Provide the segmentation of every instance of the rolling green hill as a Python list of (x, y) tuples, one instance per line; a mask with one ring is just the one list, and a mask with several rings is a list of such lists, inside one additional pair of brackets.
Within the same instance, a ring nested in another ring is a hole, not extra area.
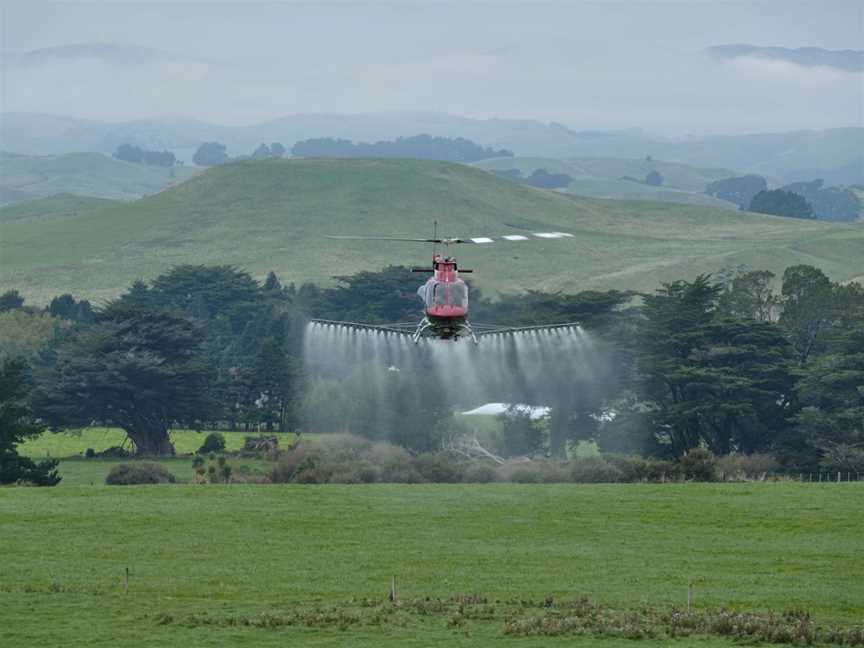
[[(736, 171), (716, 168), (700, 168), (673, 162), (641, 159), (601, 158), (557, 159), (528, 157), (496, 158), (477, 162), (473, 165), (491, 171), (517, 169), (527, 176), (537, 169), (543, 168), (552, 173), (564, 173), (574, 178), (565, 191), (573, 194), (596, 198), (635, 200), (648, 200), (737, 209), (737, 205), (703, 194), (706, 185), (716, 180), (736, 175)], [(664, 178), (663, 186), (657, 187), (622, 178), (627, 177), (642, 181), (651, 170), (657, 170)]]
[(323, 239), (326, 234), (373, 234), (410, 237), (431, 233), (432, 221), (438, 219), (444, 234), (459, 236), (499, 235), (525, 232), (564, 231), (575, 233), (574, 239), (465, 246), (457, 251), (464, 264), (477, 269), (476, 284), (492, 292), (530, 289), (575, 291), (592, 288), (655, 288), (661, 282), (742, 264), (779, 271), (796, 262), (816, 264), (838, 280), (864, 277), (864, 226), (811, 222), (693, 206), (649, 202), (596, 200), (526, 187), (470, 167), (440, 162), (395, 160), (272, 160), (239, 162), (212, 169), (174, 187), (143, 199), (61, 219), (0, 223), (0, 284), (20, 289), (31, 301), (42, 302), (63, 291), (99, 301), (117, 294), (137, 278), (150, 278), (178, 263), (223, 263), (244, 267), (261, 277), (272, 268), (286, 282), (327, 282), (331, 276), (396, 264), (424, 263), (431, 250), (419, 245)]
[(182, 167), (167, 168), (128, 163), (97, 153), (74, 153), (56, 156), (28, 156), (2, 152), (0, 156), (0, 204), (9, 204), (64, 193), (120, 200), (132, 200), (161, 190), (170, 184), (194, 174), (194, 169)]

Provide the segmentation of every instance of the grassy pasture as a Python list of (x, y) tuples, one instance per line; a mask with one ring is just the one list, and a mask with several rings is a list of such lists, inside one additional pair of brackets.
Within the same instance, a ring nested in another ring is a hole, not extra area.
[[(5, 557), (0, 576), (0, 646), (292, 645), (357, 646), (493, 645), (503, 640), (517, 646), (728, 646), (732, 641), (721, 637), (655, 638), (636, 642), (624, 638), (505, 636), (505, 617), (532, 617), (546, 612), (517, 601), (587, 597), (618, 610), (685, 605), (687, 583), (694, 583), (696, 609), (730, 606), (744, 610), (807, 608), (818, 623), (852, 625), (864, 618), (864, 538), (860, 535), (864, 495), (862, 484), (762, 484), (548, 485), (193, 486), (25, 488), (0, 488), (0, 531)], [(445, 605), (443, 611), (434, 610), (435, 599), (475, 593), (485, 596), (489, 605)], [(396, 610), (384, 602), (391, 575), (398, 575), (403, 606)], [(123, 593), (124, 568), (131, 571), (128, 595)]]
[[(19, 453), (34, 458), (64, 458), (81, 456), (87, 448), (92, 448), (98, 453), (110, 447), (121, 446), (126, 438), (125, 432), (118, 428), (99, 428), (82, 430), (78, 432), (56, 433), (47, 432), (39, 436), (28, 440), (19, 446)], [(196, 452), (202, 444), (209, 431), (198, 432), (193, 430), (172, 430), (171, 435), (177, 454), (188, 454)], [(241, 450), (246, 436), (256, 436), (258, 432), (236, 432), (220, 431), (226, 442), (226, 451), (235, 452)], [(281, 448), (287, 447), (293, 443), (296, 437), (294, 433), (263, 432), (264, 435), (277, 437)], [(314, 435), (304, 435), (305, 438)]]
[[(129, 461), (128, 459), (102, 458), (84, 459), (83, 454), (88, 447), (98, 452), (124, 443), (126, 433), (116, 428), (91, 428), (74, 433), (53, 433), (47, 432), (20, 445), (18, 449), (21, 454), (35, 459), (60, 458), (59, 473), (62, 478), (59, 487), (103, 484), (106, 476), (113, 466)], [(203, 442), (207, 432), (198, 432), (191, 430), (175, 430), (170, 433), (178, 455), (186, 455), (196, 452)], [(194, 476), (191, 458), (186, 457), (156, 459), (181, 481), (191, 481)], [(267, 470), (262, 460), (234, 457), (229, 461), (236, 474), (255, 474)], [(242, 449), (245, 437), (257, 433), (231, 432), (223, 431), (227, 452), (236, 452)], [(278, 438), (280, 447), (287, 449), (296, 439), (293, 433), (264, 433)], [(304, 439), (313, 438), (317, 435), (304, 435)]]
[[(491, 171), (517, 169), (527, 176), (537, 169), (543, 168), (552, 173), (563, 173), (573, 177), (572, 183), (564, 190), (572, 194), (595, 198), (657, 201), (733, 209), (737, 209), (736, 205), (701, 193), (706, 185), (713, 181), (739, 174), (732, 170), (716, 168), (700, 168), (684, 164), (657, 160), (604, 158), (555, 159), (531, 157), (495, 158), (476, 162), (473, 166)], [(626, 176), (642, 180), (653, 169), (664, 175), (664, 184), (658, 187), (620, 179)]]

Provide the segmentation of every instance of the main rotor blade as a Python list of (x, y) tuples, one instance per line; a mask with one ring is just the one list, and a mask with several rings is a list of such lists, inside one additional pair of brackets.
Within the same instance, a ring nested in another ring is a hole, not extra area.
[(526, 234), (501, 235), (492, 237), (484, 236), (461, 238), (409, 238), (374, 236), (334, 235), (325, 236), (329, 239), (348, 240), (369, 240), (415, 242), (443, 244), (490, 244), (503, 240), (511, 242), (516, 242), (533, 240), (574, 238), (574, 234), (563, 232), (526, 232)]
[(371, 236), (335, 235), (329, 235), (324, 238), (342, 240), (371, 240), (392, 241), (411, 242), (434, 243), (443, 243), (444, 239), (418, 238), (405, 238), (393, 237)]

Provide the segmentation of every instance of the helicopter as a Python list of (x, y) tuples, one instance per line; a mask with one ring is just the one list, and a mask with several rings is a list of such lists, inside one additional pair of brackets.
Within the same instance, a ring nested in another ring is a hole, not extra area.
[[(542, 240), (572, 238), (573, 234), (562, 232), (544, 232), (504, 235), (495, 238), (489, 237), (458, 238), (438, 236), (438, 225), (436, 220), (432, 238), (407, 238), (376, 236), (326, 236), (325, 238), (336, 240), (368, 240), (433, 244), (432, 266), (411, 266), (410, 271), (420, 273), (431, 273), (429, 279), (419, 287), (417, 293), (424, 305), (424, 314), (419, 323), (400, 323), (385, 325), (378, 325), (322, 319), (312, 319), (316, 323), (382, 331), (409, 336), (416, 344), (422, 338), (433, 338), (456, 341), (462, 338), (470, 338), (476, 345), (482, 336), (498, 333), (513, 333), (522, 331), (563, 329), (578, 326), (575, 322), (550, 325), (515, 327), (473, 324), (468, 321), (468, 285), (459, 277), (459, 273), (473, 273), (473, 269), (460, 269), (455, 258), (449, 254), (449, 246), (459, 244), (487, 245), (496, 242), (496, 238), (511, 242), (529, 241), (533, 238)], [(444, 245), (444, 254), (438, 254), (438, 245)]]

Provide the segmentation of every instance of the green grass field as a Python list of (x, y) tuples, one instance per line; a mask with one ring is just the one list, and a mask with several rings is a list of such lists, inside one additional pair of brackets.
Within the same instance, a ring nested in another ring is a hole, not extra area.
[(836, 281), (864, 277), (864, 224), (840, 225), (742, 213), (729, 210), (653, 202), (595, 200), (521, 186), (474, 168), (440, 162), (397, 160), (275, 160), (235, 163), (215, 168), (158, 194), (133, 202), (70, 218), (0, 224), (0, 284), (17, 288), (35, 304), (67, 291), (97, 301), (115, 296), (138, 278), (151, 278), (178, 263), (219, 263), (240, 266), (263, 278), (272, 269), (283, 281), (328, 283), (330, 277), (399, 263), (408, 265), (425, 261), (429, 249), (361, 241), (341, 242), (323, 239), (326, 234), (426, 235), (437, 218), (444, 233), (459, 236), (495, 235), (519, 232), (567, 231), (576, 234), (575, 239), (465, 247), (459, 251), (462, 262), (476, 269), (475, 282), (491, 293), (532, 288), (550, 291), (619, 288), (653, 290), (659, 283), (744, 264), (781, 273), (789, 264), (817, 264)]
[[(728, 646), (732, 641), (719, 637), (656, 638), (633, 641), (625, 638), (505, 636), (505, 620), (550, 613), (543, 603), (524, 605), (518, 601), (568, 600), (586, 597), (618, 611), (685, 606), (688, 583), (693, 583), (697, 610), (725, 606), (750, 611), (807, 608), (819, 624), (855, 625), (864, 618), (864, 539), (860, 534), (864, 492), (860, 484), (761, 483), (714, 485), (466, 485), (276, 486), (270, 485), (26, 488), (0, 488), (0, 527), (4, 556), (0, 579), (0, 646), (322, 645), (382, 646), (497, 645), (502, 639), (515, 646)], [(481, 595), (487, 604), (435, 604), (460, 593)], [(393, 574), (397, 576), (402, 606), (395, 609), (384, 600)], [(129, 592), (124, 594), (124, 570), (130, 569)]]

